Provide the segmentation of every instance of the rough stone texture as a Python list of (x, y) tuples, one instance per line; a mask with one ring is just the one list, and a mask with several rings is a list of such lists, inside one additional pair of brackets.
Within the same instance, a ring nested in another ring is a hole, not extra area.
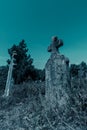
[(50, 46), (48, 48), (48, 52), (55, 53), (55, 52), (59, 53), (59, 47), (63, 46), (63, 42), (60, 38), (59, 40), (58, 37), (54, 36), (53, 38), (52, 36), (52, 42)]
[[(53, 45), (54, 47), (53, 48), (50, 59), (47, 62), (45, 68), (46, 86), (46, 90), (45, 88), (46, 94), (46, 100), (52, 107), (56, 107), (56, 104), (60, 109), (65, 107), (62, 106), (66, 106), (66, 105), (68, 101), (68, 94), (67, 94), (69, 83), (69, 62), (68, 57), (67, 59), (64, 55), (60, 55), (58, 51), (57, 53), (57, 51), (58, 50), (54, 49), (55, 48), (59, 49), (55, 46), (54, 42), (50, 45), (52, 46), (53, 43), (54, 45)], [(54, 50), (55, 50), (56, 50), (55, 52)], [(58, 43), (58, 40), (57, 41)]]
[(5, 91), (3, 97), (7, 97), (10, 96), (12, 87), (13, 85), (12, 73), (14, 64), (14, 60), (15, 60), (14, 56), (17, 55), (15, 51), (14, 50), (12, 57), (11, 62), (9, 67), (7, 79), (6, 84)]

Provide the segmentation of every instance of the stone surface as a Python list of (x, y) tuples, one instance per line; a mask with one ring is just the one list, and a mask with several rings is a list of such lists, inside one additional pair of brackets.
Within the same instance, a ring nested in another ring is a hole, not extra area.
[(65, 107), (62, 106), (66, 106), (66, 105), (68, 101), (68, 94), (67, 94), (69, 82), (69, 62), (68, 57), (67, 59), (64, 55), (60, 55), (58, 51), (57, 53), (57, 50), (60, 46), (59, 47), (57, 46), (58, 47), (55, 46), (55, 42), (53, 40), (53, 43), (51, 45), (53, 44), (54, 47), (52, 48), (56, 48), (56, 50), (56, 51), (54, 51), (55, 49), (52, 50), (51, 56), (49, 60), (47, 62), (45, 68), (46, 85), (46, 90), (45, 88), (46, 95), (46, 99), (49, 104), (53, 107), (54, 107), (58, 106), (60, 109)]
[(14, 60), (15, 60), (14, 56), (17, 55), (15, 51), (14, 50), (12, 57), (11, 62), (9, 67), (7, 79), (6, 84), (5, 91), (3, 97), (7, 97), (10, 96), (11, 92), (11, 88), (13, 84), (12, 73), (14, 64)]
[(58, 48), (62, 46), (63, 46), (63, 41), (61, 39), (57, 39), (59, 38), (55, 36), (53, 37), (52, 38), (52, 43), (51, 44), (48, 48), (48, 52), (54, 53), (57, 52), (58, 53), (59, 52)]

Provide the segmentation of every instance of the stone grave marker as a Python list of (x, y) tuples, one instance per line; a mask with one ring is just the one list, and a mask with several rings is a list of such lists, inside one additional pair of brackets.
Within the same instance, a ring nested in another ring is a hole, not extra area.
[(11, 61), (9, 67), (7, 79), (6, 84), (5, 91), (3, 97), (8, 97), (9, 96), (11, 92), (11, 88), (13, 84), (12, 83), (13, 81), (12, 76), (13, 66), (15, 65), (14, 62), (15, 59), (14, 56), (17, 55), (16, 51), (13, 51), (13, 53)]
[(51, 52), (51, 55), (46, 64), (45, 69), (46, 84), (45, 89), (46, 97), (46, 101), (49, 105), (50, 106), (55, 108), (57, 105), (60, 109), (65, 107), (67, 103), (69, 98), (67, 92), (68, 94), (69, 78), (69, 59), (59, 53), (59, 49), (62, 45), (63, 47), (63, 41), (58, 39), (56, 36), (54, 37), (52, 37), (52, 42), (50, 46), (48, 48), (48, 52)]

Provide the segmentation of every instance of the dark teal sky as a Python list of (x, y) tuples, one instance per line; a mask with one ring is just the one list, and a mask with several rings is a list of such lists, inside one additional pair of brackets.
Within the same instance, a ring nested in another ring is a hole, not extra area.
[(64, 41), (64, 46), (60, 49), (61, 53), (65, 55), (70, 59), (70, 63), (79, 63), (83, 61), (87, 62), (87, 0), (0, 0), (0, 65), (2, 65), (6, 64), (6, 61), (9, 56), (8, 53), (7, 49), (11, 47), (14, 43), (17, 44), (24, 38), (26, 42), (30, 51), (32, 58), (34, 58), (34, 65), (39, 68), (43, 68), (49, 57), (50, 56), (48, 52), (47, 53), (47, 48), (51, 41), (51, 36), (56, 35)]

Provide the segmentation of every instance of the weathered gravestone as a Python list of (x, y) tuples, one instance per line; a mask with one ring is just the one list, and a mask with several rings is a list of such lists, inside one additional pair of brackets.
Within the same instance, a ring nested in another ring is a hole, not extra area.
[(13, 84), (12, 85), (13, 80), (12, 77), (13, 66), (15, 65), (14, 63), (15, 59), (14, 56), (17, 55), (15, 51), (13, 51), (13, 53), (11, 61), (9, 67), (7, 79), (6, 84), (5, 91), (3, 97), (9, 97), (11, 93), (11, 88)]
[(46, 92), (46, 101), (48, 104), (50, 106), (55, 108), (57, 105), (60, 109), (63, 108), (64, 108), (63, 106), (67, 107), (66, 106), (66, 105), (68, 101), (69, 98), (67, 92), (68, 94), (69, 78), (69, 62), (68, 58), (67, 58), (63, 55), (59, 54), (59, 47), (63, 46), (63, 43), (61, 39), (60, 41), (57, 37), (53, 37), (52, 39), (52, 43), (51, 44), (48, 48), (48, 52), (51, 52), (51, 55), (49, 59), (46, 64), (45, 69), (46, 85), (45, 94)]

